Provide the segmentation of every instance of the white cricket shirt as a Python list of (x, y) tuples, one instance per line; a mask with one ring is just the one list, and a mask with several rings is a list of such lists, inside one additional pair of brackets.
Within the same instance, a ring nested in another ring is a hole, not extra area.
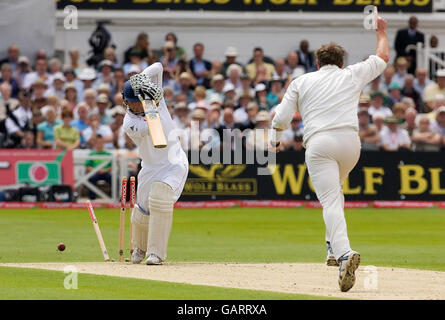
[(342, 69), (335, 65), (324, 65), (320, 70), (303, 75), (294, 80), (289, 86), (282, 101), (276, 108), (276, 113), (272, 122), (272, 128), (287, 129), (295, 112), (300, 111), (304, 128), (303, 146), (305, 147), (310, 138), (317, 132), (341, 128), (351, 128), (358, 131), (358, 125), (357, 108), (361, 91), (371, 81), (383, 72), (386, 67), (386, 62), (378, 56), (372, 55), (366, 60)]

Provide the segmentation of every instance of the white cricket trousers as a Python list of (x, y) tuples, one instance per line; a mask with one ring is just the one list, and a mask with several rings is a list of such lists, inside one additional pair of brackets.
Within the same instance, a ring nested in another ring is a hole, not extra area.
[(355, 166), (360, 156), (361, 143), (357, 132), (350, 128), (330, 130), (317, 133), (311, 137), (307, 143), (307, 148), (305, 156), (309, 174), (317, 196), (323, 208), (323, 216), (326, 227), (326, 241), (330, 241), (336, 260), (351, 250), (347, 232), (347, 228), (344, 213), (344, 198), (342, 186), (349, 173)]

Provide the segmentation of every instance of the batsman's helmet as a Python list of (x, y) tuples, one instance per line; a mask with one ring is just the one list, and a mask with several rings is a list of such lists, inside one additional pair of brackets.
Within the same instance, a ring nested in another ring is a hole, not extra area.
[(132, 87), (130, 81), (126, 81), (124, 85), (122, 93), (123, 99), (129, 102), (138, 102), (140, 101), (138, 97), (136, 96)]

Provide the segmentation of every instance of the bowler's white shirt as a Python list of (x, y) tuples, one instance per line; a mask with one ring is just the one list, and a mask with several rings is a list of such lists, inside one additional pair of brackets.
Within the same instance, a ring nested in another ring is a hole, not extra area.
[(372, 55), (366, 60), (342, 69), (335, 65), (324, 65), (320, 70), (302, 75), (296, 79), (290, 84), (282, 101), (276, 109), (276, 113), (271, 126), (280, 129), (287, 129), (294, 114), (298, 111), (301, 115), (304, 127), (303, 144), (306, 148), (306, 144), (315, 133), (323, 131), (341, 128), (351, 128), (358, 131), (357, 106), (361, 92), (366, 85), (384, 71), (386, 67), (386, 62), (378, 56)]

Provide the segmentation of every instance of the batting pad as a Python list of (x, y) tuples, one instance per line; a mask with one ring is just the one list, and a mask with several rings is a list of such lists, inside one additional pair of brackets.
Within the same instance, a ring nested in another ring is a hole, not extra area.
[(149, 196), (149, 203), (150, 219), (148, 237), (148, 243), (147, 256), (150, 254), (155, 254), (165, 262), (167, 255), (167, 246), (172, 224), (174, 201), (174, 193), (171, 187), (165, 183), (161, 182), (154, 182), (151, 186)]
[(138, 205), (135, 205), (132, 211), (131, 217), (132, 229), (132, 243), (134, 248), (138, 248), (146, 252), (147, 250), (147, 232), (148, 234), (150, 216), (146, 213), (141, 210)]

